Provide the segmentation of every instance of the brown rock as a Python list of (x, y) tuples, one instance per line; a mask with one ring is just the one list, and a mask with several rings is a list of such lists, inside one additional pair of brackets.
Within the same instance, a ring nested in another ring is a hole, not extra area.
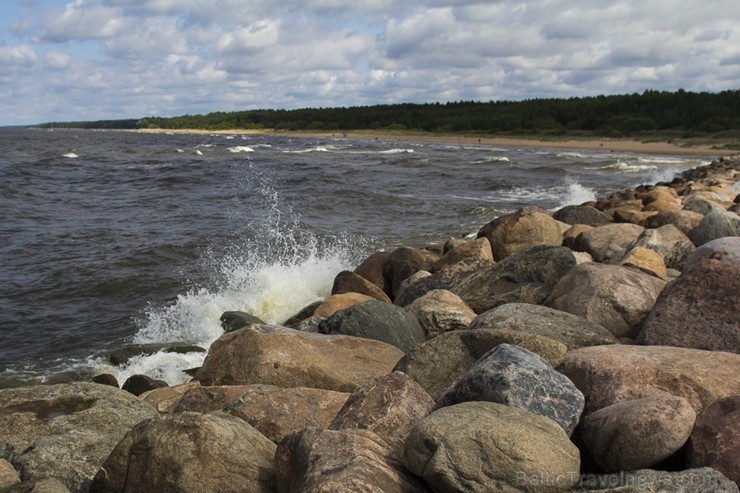
[(225, 409), (226, 413), (244, 420), (272, 441), (277, 443), (289, 434), (301, 431), (308, 427), (314, 427), (327, 428), (347, 400), (349, 394), (325, 390), (301, 387), (288, 389), (267, 385), (259, 385), (245, 392), (238, 401)]
[(457, 244), (443, 255), (435, 265), (434, 270), (438, 271), (462, 261), (473, 260), (493, 260), (493, 255), (490, 242), (485, 238), (478, 238), (473, 240), (461, 242)]
[(198, 377), (202, 385), (240, 385), (258, 383), (287, 387), (308, 387), (345, 392), (350, 392), (360, 385), (374, 378), (389, 373), (403, 354), (400, 349), (379, 341), (349, 336), (306, 333), (283, 327), (253, 325), (235, 332), (225, 334), (211, 345)]
[(709, 466), (723, 473), (727, 478), (740, 484), (740, 424), (740, 395), (736, 395), (717, 400), (706, 408), (698, 417), (689, 442), (688, 453), (689, 467), (698, 467)]
[(502, 216), (487, 224), (479, 232), (477, 237), (487, 237), (492, 246), (494, 260), (500, 261), (514, 253), (540, 245), (547, 245), (560, 246), (562, 242), (562, 234), (556, 220), (551, 217), (546, 211), (536, 207), (525, 207), (513, 213)]
[(348, 271), (342, 271), (335, 277), (331, 293), (333, 295), (345, 293), (358, 293), (363, 294), (384, 302), (391, 303), (390, 299), (381, 289), (371, 282), (358, 274)]
[(242, 420), (229, 416), (184, 412), (144, 421), (132, 429), (115, 448), (96, 475), (90, 489), (90, 493), (105, 493), (137, 491), (149, 491), (163, 493), (207, 492), (222, 493), (249, 491), (271, 493), (275, 488), (273, 458), (276, 448), (274, 444)]
[(697, 414), (684, 398), (661, 392), (644, 398), (621, 402), (605, 407), (586, 416), (581, 423), (582, 438), (598, 464), (604, 472), (615, 472), (648, 468), (668, 458), (683, 447), (691, 434)]
[(681, 210), (682, 206), (681, 201), (675, 198), (662, 197), (646, 205), (642, 210), (646, 212), (650, 211), (665, 212)]
[(361, 276), (369, 281), (382, 290), (387, 294), (391, 292), (390, 285), (387, 285), (383, 276), (382, 267), (390, 255), (390, 252), (376, 252), (368, 257), (355, 268), (353, 272)]
[(652, 217), (659, 213), (656, 211), (646, 211), (636, 210), (629, 208), (619, 208), (614, 210), (613, 217), (615, 223), (630, 223), (642, 226), (645, 226), (647, 221)]
[(346, 292), (348, 293), (336, 294), (331, 296), (315, 309), (314, 316), (325, 318), (329, 318), (337, 312), (354, 305), (368, 301), (377, 300), (374, 297), (354, 292)]
[(376, 493), (431, 493), (429, 489), (417, 478), (408, 472), (385, 442), (371, 431), (358, 429), (332, 430), (306, 429), (305, 431), (288, 436), (279, 443), (275, 456), (275, 464), (278, 493), (353, 493), (357, 492)]
[(651, 217), (646, 221), (645, 226), (649, 228), (657, 228), (668, 224), (672, 224), (684, 234), (686, 235), (702, 221), (703, 215), (698, 213), (686, 210), (681, 210), (675, 211), (660, 212)]
[(383, 274), (386, 284), (391, 286), (393, 292), (388, 296), (393, 299), (397, 294), (401, 282), (413, 274), (422, 270), (430, 272), (433, 270), (435, 263), (439, 260), (439, 256), (427, 250), (404, 247), (399, 247), (390, 254), (383, 266)]
[(721, 262), (713, 259), (706, 259), (690, 267), (677, 279), (667, 286), (660, 295), (645, 320), (638, 340), (646, 344), (683, 347), (740, 353), (740, 311), (738, 311), (738, 295), (740, 291), (740, 265)]
[(173, 412), (183, 412), (188, 411), (206, 413), (223, 409), (236, 403), (238, 403), (243, 394), (252, 390), (260, 386), (259, 384), (251, 384), (249, 385), (229, 385), (201, 386), (190, 389), (184, 393), (175, 405)]
[(581, 224), (575, 224), (570, 227), (563, 235), (563, 246), (565, 246), (572, 249), (575, 243), (576, 238), (583, 232), (590, 230), (595, 228), (592, 226)]
[(18, 473), (8, 461), (0, 458), (0, 490), (20, 482), (21, 481), (20, 477)]
[(629, 248), (644, 230), (644, 228), (635, 224), (625, 223), (620, 223), (616, 224), (608, 224), (583, 232), (576, 238), (573, 249), (577, 251), (583, 251), (588, 253), (593, 257), (596, 262), (602, 262), (617, 261), (621, 259)]
[(560, 280), (545, 303), (549, 307), (583, 317), (604, 327), (617, 337), (635, 337), (638, 325), (653, 306), (658, 295), (665, 285), (665, 281), (651, 275), (627, 267), (593, 263), (585, 263), (575, 267)]
[(70, 493), (70, 490), (61, 482), (52, 478), (43, 478), (41, 479), (36, 479), (23, 481), (2, 490), (3, 493)]
[(668, 274), (667, 269), (662, 257), (653, 250), (643, 247), (634, 247), (629, 251), (621, 261), (619, 265), (636, 268), (642, 271), (656, 276), (660, 278), (665, 278)]
[(665, 186), (655, 186), (643, 194), (642, 200), (645, 205), (659, 200), (663, 200), (667, 201), (674, 200), (678, 198), (678, 196), (675, 190), (669, 187)]
[(429, 339), (452, 330), (462, 330), (467, 329), (469, 325), (476, 316), (475, 312), (458, 296), (448, 290), (433, 290), (418, 298), (410, 305), (406, 309), (417, 316)]
[(658, 391), (662, 391), (685, 398), (698, 414), (715, 400), (740, 393), (740, 355), (723, 352), (715, 352), (663, 346), (642, 346), (610, 345), (582, 348), (569, 351), (559, 369), (572, 380), (586, 397), (586, 414), (616, 403), (646, 397)]
[(139, 398), (147, 402), (157, 409), (161, 413), (169, 413), (173, 412), (178, 402), (186, 392), (192, 389), (200, 387), (200, 383), (196, 381), (173, 386), (158, 388), (141, 394)]
[(646, 229), (637, 239), (631, 248), (642, 247), (652, 250), (661, 256), (667, 268), (682, 270), (688, 256), (694, 251), (695, 247), (689, 238), (671, 223), (654, 229)]

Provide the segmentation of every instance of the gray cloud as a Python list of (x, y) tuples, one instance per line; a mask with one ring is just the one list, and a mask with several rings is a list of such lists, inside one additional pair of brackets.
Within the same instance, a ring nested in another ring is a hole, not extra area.
[(624, 93), (654, 89), (718, 90), (740, 88), (740, 19), (734, 0), (714, 0), (711, 5), (691, 0), (589, 0), (519, 1), (416, 0), (404, 3), (393, 0), (283, 0), (24, 0), (20, 13), (3, 21), (8, 35), (0, 39), (0, 98), (7, 109), (0, 124), (31, 123), (51, 120), (100, 119), (273, 107), (341, 106), (395, 102), (514, 99)]

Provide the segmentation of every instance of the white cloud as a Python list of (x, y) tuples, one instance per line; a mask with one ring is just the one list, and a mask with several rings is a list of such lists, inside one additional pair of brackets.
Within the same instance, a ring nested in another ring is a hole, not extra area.
[(32, 47), (28, 45), (19, 45), (10, 47), (0, 46), (0, 64), (10, 67), (10, 66), (29, 65), (33, 64), (37, 59), (36, 53)]

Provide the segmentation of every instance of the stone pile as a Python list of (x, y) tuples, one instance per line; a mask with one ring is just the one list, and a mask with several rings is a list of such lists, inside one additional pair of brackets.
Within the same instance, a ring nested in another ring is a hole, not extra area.
[(740, 274), (739, 159), (724, 159), (683, 174), (671, 182), (620, 192), (595, 202), (549, 212), (529, 206), (484, 225), (476, 238), (423, 248), (404, 247), (371, 255), (354, 271), (337, 274), (330, 298), (304, 310), (279, 327), (237, 311), (223, 314), (225, 334), (212, 345), (194, 381), (166, 388), (156, 381), (140, 396), (98, 382), (0, 390), (0, 492), (439, 492), (737, 492), (740, 479)]

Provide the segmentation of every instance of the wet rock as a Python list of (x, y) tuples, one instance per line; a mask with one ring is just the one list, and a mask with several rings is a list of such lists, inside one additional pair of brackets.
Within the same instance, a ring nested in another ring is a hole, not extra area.
[(736, 213), (717, 208), (714, 208), (705, 215), (703, 219), (695, 228), (690, 231), (688, 235), (691, 240), (696, 246), (700, 246), (713, 240), (724, 237), (735, 236), (740, 236), (740, 217)]
[(737, 377), (740, 372), (740, 355), (724, 352), (714, 352), (664, 346), (642, 346), (608, 345), (576, 349), (568, 352), (559, 368), (581, 391), (586, 398), (586, 414), (616, 403), (642, 398), (661, 391), (686, 399), (698, 414), (715, 400), (740, 393), (740, 381)]
[(687, 258), (686, 265), (688, 267), (697, 263), (702, 259), (711, 258), (723, 262), (735, 264), (740, 264), (740, 236), (734, 236), (715, 239), (695, 249)]
[(473, 364), (489, 351), (500, 344), (507, 343), (516, 345), (538, 354), (555, 367), (561, 362), (567, 349), (565, 345), (551, 338), (525, 332), (510, 330), (476, 329), (470, 330), (448, 332), (426, 342), (413, 350), (398, 362), (394, 370), (406, 373), (424, 388), (431, 397), (435, 398), (458, 381)]
[(445, 253), (435, 265), (434, 270), (439, 271), (463, 261), (469, 262), (474, 261), (493, 261), (493, 256), (490, 242), (485, 238), (478, 238), (473, 240), (465, 241), (457, 243)]
[(297, 328), (302, 322), (314, 316), (314, 313), (316, 310), (325, 300), (318, 300), (312, 303), (311, 303), (300, 310), (284, 322), (283, 325), (289, 327), (293, 328)]
[(644, 227), (629, 223), (617, 223), (600, 226), (583, 232), (575, 239), (573, 249), (577, 251), (581, 251), (589, 253), (596, 262), (604, 262), (617, 261), (622, 258), (632, 244), (636, 241), (640, 234), (644, 231)]
[(301, 387), (288, 389), (267, 385), (258, 385), (244, 392), (237, 401), (225, 407), (223, 412), (244, 420), (272, 441), (276, 443), (286, 436), (309, 427), (327, 428), (349, 397), (347, 393)]
[(489, 267), (481, 269), (449, 289), (456, 294), (478, 314), (503, 304), (517, 302), (539, 304), (545, 300), (562, 277), (576, 265), (576, 259), (567, 247), (538, 246), (527, 250), (520, 251)]
[(740, 290), (740, 265), (725, 263), (711, 259), (702, 261), (686, 269), (682, 275), (663, 290), (644, 322), (638, 341), (645, 344), (653, 345), (674, 346), (740, 353), (740, 313), (737, 309), (738, 297)]
[(579, 483), (573, 490), (574, 492), (613, 493), (738, 493), (738, 487), (716, 470), (707, 467), (673, 472), (643, 469), (634, 471), (622, 471), (618, 473), (598, 475), (584, 475)]
[(595, 226), (612, 222), (611, 217), (594, 207), (586, 205), (570, 205), (562, 208), (553, 213), (553, 218), (559, 221), (572, 225), (580, 224), (584, 225)]
[(278, 493), (301, 492), (321, 492), (352, 493), (356, 492), (379, 493), (432, 493), (424, 484), (405, 469), (397, 457), (384, 441), (371, 431), (356, 429), (334, 430), (308, 429), (302, 432), (288, 436), (279, 443), (275, 457)]
[(614, 472), (647, 468), (657, 464), (666, 459), (681, 449), (690, 436), (697, 415), (686, 399), (665, 393), (657, 393), (644, 398), (621, 402), (605, 407), (586, 416), (581, 425), (581, 432), (583, 440), (599, 466), (606, 472)]
[(666, 267), (681, 270), (689, 254), (693, 252), (695, 248), (692, 242), (688, 237), (672, 224), (668, 224), (655, 229), (645, 229), (630, 248), (643, 247), (651, 250), (660, 255)]
[(126, 432), (142, 420), (156, 416), (157, 412), (153, 407), (121, 389), (92, 383), (78, 383), (28, 387), (0, 390), (0, 434), (16, 452), (12, 460), (25, 480), (53, 478), (61, 482), (72, 491), (83, 491), (110, 452)]
[(252, 324), (265, 324), (260, 318), (243, 311), (227, 311), (222, 314), (220, 318), (221, 325), (225, 333), (226, 332), (231, 332)]
[(707, 406), (697, 419), (690, 439), (687, 456), (689, 465), (693, 467), (709, 466), (721, 472), (729, 479), (740, 484), (740, 429), (740, 395), (735, 395), (718, 400)]
[(368, 280), (358, 274), (348, 271), (342, 271), (335, 277), (331, 291), (331, 295), (346, 293), (358, 293), (366, 295), (383, 302), (391, 303), (390, 299), (383, 290)]
[(340, 311), (355, 305), (369, 301), (375, 300), (377, 299), (364, 294), (349, 292), (351, 293), (345, 293), (333, 295), (318, 306), (314, 312), (314, 315), (322, 318), (328, 318)]
[(517, 252), (525, 250), (535, 246), (542, 245), (560, 246), (562, 242), (562, 233), (556, 221), (545, 211), (536, 207), (525, 207), (513, 213), (501, 216), (482, 227), (477, 237), (486, 237), (491, 243), (494, 259), (498, 261), (502, 260)]
[(388, 259), (390, 252), (376, 252), (371, 255), (361, 262), (353, 271), (355, 273), (366, 279), (382, 290), (388, 295), (392, 294), (391, 285), (385, 281), (383, 274), (383, 265)]
[(553, 421), (522, 409), (489, 402), (467, 402), (440, 409), (419, 421), (407, 439), (403, 461), (411, 472), (421, 477), (437, 492), (462, 492), (519, 491), (543, 492), (566, 490), (579, 481), (580, 459), (578, 449), (571, 443), (563, 429)]
[(164, 380), (156, 380), (146, 375), (136, 374), (128, 378), (123, 384), (122, 389), (131, 393), (136, 396), (138, 396), (148, 391), (159, 388), (167, 387), (168, 385)]
[(570, 349), (581, 347), (616, 343), (617, 340), (613, 334), (601, 326), (582, 317), (548, 307), (523, 303), (509, 303), (480, 314), (470, 325), (469, 329), (502, 329), (520, 331), (543, 336), (560, 341)]
[(653, 307), (658, 295), (666, 284), (663, 280), (635, 269), (621, 266), (591, 263), (579, 265), (566, 274), (555, 287), (545, 303), (549, 307), (583, 317), (592, 322), (600, 325), (617, 337), (635, 337), (638, 325)]
[(351, 306), (336, 313), (320, 325), (319, 329), (322, 334), (338, 334), (365, 338), (384, 342), (397, 347), (406, 353), (427, 339), (425, 332), (415, 315), (398, 306), (373, 300)]
[(413, 302), (406, 309), (415, 315), (424, 329), (429, 339), (433, 338), (450, 331), (467, 329), (469, 325), (476, 316), (474, 312), (455, 294), (446, 290), (434, 290), (427, 293)]
[(487, 401), (525, 409), (535, 414), (549, 418), (558, 423), (570, 437), (578, 422), (585, 403), (583, 395), (568, 378), (557, 371), (538, 355), (514, 345), (500, 344), (479, 359), (462, 377), (457, 383), (440, 398), (437, 404), (438, 408), (470, 401)]
[(119, 389), (119, 384), (115, 376), (111, 374), (105, 373), (103, 374), (95, 375), (91, 380), (91, 382), (104, 385), (108, 385)]
[(201, 385), (240, 385), (260, 383), (286, 387), (308, 387), (345, 392), (350, 392), (367, 381), (390, 372), (403, 355), (402, 351), (391, 345), (369, 339), (340, 335), (312, 334), (282, 327), (254, 325), (235, 332), (225, 334), (212, 344), (199, 374)]
[(391, 253), (383, 265), (382, 270), (384, 279), (386, 284), (391, 286), (391, 293), (390, 298), (393, 299), (398, 291), (401, 282), (416, 272), (422, 270), (431, 272), (435, 264), (439, 257), (431, 252), (424, 250), (405, 247), (399, 247)]
[(131, 491), (183, 492), (275, 492), (273, 461), (276, 446), (255, 429), (236, 417), (185, 412), (160, 417), (142, 422), (127, 433), (107, 458), (93, 480), (90, 493), (107, 493)]

